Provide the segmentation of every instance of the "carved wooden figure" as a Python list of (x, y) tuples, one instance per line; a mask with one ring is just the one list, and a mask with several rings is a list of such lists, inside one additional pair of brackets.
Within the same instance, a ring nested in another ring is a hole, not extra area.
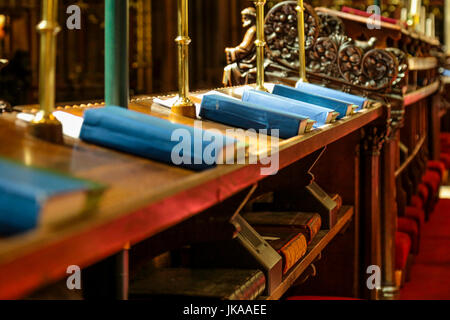
[[(345, 27), (340, 18), (323, 12), (317, 12), (310, 6), (305, 3), (305, 42), (307, 74), (309, 81), (322, 84), (360, 95), (381, 99), (385, 93), (392, 91), (401, 92), (406, 83), (404, 79), (407, 69), (404, 53), (397, 49), (392, 48), (384, 49), (375, 48), (377, 38), (372, 38), (367, 41), (358, 41), (346, 36)], [(274, 6), (266, 16), (265, 33), (267, 45), (265, 67), (265, 73), (268, 81), (295, 81), (298, 77), (299, 64), (296, 1), (284, 1)], [(236, 56), (233, 64), (234, 68), (230, 65), (225, 68), (225, 75), (230, 74), (232, 70), (241, 70), (235, 67), (241, 64), (254, 71), (255, 63), (255, 54), (246, 56), (244, 60)], [(229, 76), (223, 84), (232, 85), (245, 84), (254, 79), (246, 72), (244, 76), (234, 78)]]
[(243, 83), (248, 82), (249, 77), (255, 78), (256, 49), (255, 45), (256, 35), (256, 11), (254, 7), (250, 7), (245, 9), (241, 12), (243, 27), (248, 28), (242, 42), (237, 47), (225, 49), (226, 58), (228, 65), (224, 68), (223, 82), (224, 86), (231, 85), (238, 83)]

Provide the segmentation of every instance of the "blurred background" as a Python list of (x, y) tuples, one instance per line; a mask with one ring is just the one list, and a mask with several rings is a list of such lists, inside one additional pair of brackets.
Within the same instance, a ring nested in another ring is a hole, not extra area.
[[(63, 102), (103, 99), (104, 51), (104, 0), (61, 0), (59, 8), (59, 23), (63, 28), (58, 37), (57, 62), (57, 102)], [(177, 87), (177, 71), (175, 38), (177, 30), (177, 0), (130, 0), (130, 80), (131, 94), (154, 94), (175, 91)], [(0, 0), (0, 57), (10, 61), (8, 65), (0, 71), (0, 99), (5, 99), (14, 105), (36, 103), (38, 99), (38, 71), (39, 45), (36, 27), (40, 20), (40, 0)], [(244, 33), (242, 29), (240, 11), (253, 3), (249, 0), (190, 0), (190, 35), (193, 41), (190, 47), (191, 81), (191, 90), (217, 87), (221, 86), (223, 68), (226, 63), (224, 52), (225, 47), (238, 45), (241, 41)], [(315, 6), (324, 6), (337, 9), (344, 5), (364, 10), (374, 1), (348, 1), (315, 0), (307, 2)], [(68, 16), (66, 12), (68, 5), (78, 5), (81, 9), (81, 30), (69, 30), (65, 27)], [(383, 15), (395, 18), (400, 18), (400, 9), (408, 5), (407, 1), (401, 0), (381, 1)], [(442, 30), (443, 0), (424, 0), (423, 4), (427, 7), (427, 12), (434, 12), (436, 17), (436, 31)], [(269, 8), (282, 0), (267, 0), (266, 12)]]

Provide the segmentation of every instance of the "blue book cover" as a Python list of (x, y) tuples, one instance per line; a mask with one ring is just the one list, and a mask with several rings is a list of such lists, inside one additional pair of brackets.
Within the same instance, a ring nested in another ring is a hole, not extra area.
[(242, 100), (253, 104), (278, 110), (281, 110), (297, 114), (303, 117), (307, 117), (315, 121), (314, 127), (318, 127), (330, 122), (334, 114), (334, 110), (318, 106), (279, 96), (266, 92), (254, 90), (246, 90), (242, 96)]
[[(29, 230), (35, 228), (43, 218), (42, 215), (47, 215), (47, 219), (53, 221), (71, 217), (75, 214), (80, 212), (84, 209), (88, 209), (87, 197), (98, 196), (104, 188), (100, 184), (32, 167), (4, 159), (0, 159), (0, 234), (5, 235), (9, 235)], [(59, 196), (59, 202), (54, 199)]]
[(284, 139), (293, 137), (304, 131), (308, 119), (292, 113), (280, 111), (264, 107), (259, 107), (249, 103), (233, 98), (215, 94), (210, 94), (203, 97), (201, 105), (200, 114), (202, 118), (245, 129), (267, 129), (269, 135), (272, 129), (279, 129), (279, 137)]
[(222, 155), (221, 150), (228, 146), (234, 147), (236, 140), (223, 135), (211, 137), (206, 131), (201, 129), (173, 123), (166, 120), (127, 109), (113, 106), (103, 108), (86, 110), (84, 114), (84, 120), (80, 135), (81, 139), (88, 142), (135, 155), (194, 170), (204, 170), (215, 166)]
[(354, 105), (352, 103), (340, 100), (329, 98), (322, 95), (318, 95), (298, 89), (294, 88), (284, 85), (276, 84), (274, 87), (272, 92), (273, 94), (316, 105), (332, 109), (339, 113), (338, 119), (340, 119), (350, 114), (351, 114)]
[(442, 75), (446, 77), (450, 77), (450, 70), (446, 69), (444, 69), (442, 73)]
[(364, 108), (368, 101), (366, 98), (361, 97), (351, 94), (332, 89), (328, 88), (318, 85), (302, 82), (297, 82), (296, 88), (307, 92), (311, 92), (317, 95), (322, 95), (329, 98), (340, 100), (347, 101), (356, 105), (361, 109)]

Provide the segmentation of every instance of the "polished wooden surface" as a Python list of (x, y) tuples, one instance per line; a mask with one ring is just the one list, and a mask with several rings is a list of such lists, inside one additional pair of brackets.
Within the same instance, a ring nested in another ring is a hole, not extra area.
[(438, 67), (438, 61), (436, 57), (410, 57), (408, 58), (408, 62), (409, 70), (411, 71), (420, 70), (424, 70), (436, 68)]
[(435, 82), (427, 86), (421, 88), (417, 90), (407, 93), (404, 98), (404, 105), (407, 106), (411, 105), (431, 95), (436, 92), (439, 88), (440, 84), (439, 81), (435, 81)]
[[(399, 38), (402, 34), (411, 38), (420, 40), (430, 45), (434, 46), (438, 46), (440, 43), (438, 39), (428, 37), (422, 34), (420, 34), (414, 31), (411, 31), (397, 24), (388, 23), (380, 20), (381, 31), (389, 34), (389, 36), (395, 38)], [(371, 31), (376, 32), (376, 29), (367, 29), (368, 24), (373, 24), (370, 17), (365, 17), (352, 14), (327, 8), (319, 7), (315, 9), (316, 11), (325, 13), (336, 16), (340, 18), (345, 21), (349, 21), (354, 22), (360, 25), (364, 28), (366, 32), (370, 33)], [(356, 30), (349, 30), (348, 29), (349, 33), (356, 32)]]
[[(0, 240), (0, 298), (18, 298), (34, 289), (63, 277), (69, 265), (87, 266), (117, 252), (127, 243), (136, 243), (181, 222), (264, 178), (260, 173), (261, 165), (221, 165), (214, 169), (197, 173), (87, 144), (76, 140), (67, 139), (65, 146), (54, 145), (28, 136), (23, 122), (0, 119), (0, 134), (8, 138), (8, 143), (0, 144), (0, 155), (28, 164), (56, 170), (103, 183), (109, 187), (102, 198), (98, 211), (89, 219), (74, 221), (58, 229), (39, 229), (23, 235)], [(280, 142), (280, 169), (333, 142), (384, 115), (384, 107), (377, 106), (310, 133)], [(168, 110), (144, 99), (133, 105), (133, 107), (163, 118), (169, 115)], [(226, 130), (226, 126), (204, 121), (202, 126)], [(191, 124), (192, 119), (180, 118), (173, 121)]]

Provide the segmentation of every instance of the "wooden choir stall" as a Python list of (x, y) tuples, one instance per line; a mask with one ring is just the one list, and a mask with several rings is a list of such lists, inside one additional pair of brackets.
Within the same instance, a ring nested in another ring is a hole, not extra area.
[(380, 19), (376, 28), (370, 28), (374, 18), (356, 10), (336, 10), (297, 1), (279, 1), (267, 8), (266, 1), (247, 1), (249, 8), (241, 11), (246, 35), (239, 46), (225, 49), (223, 86), (199, 91), (189, 89), (189, 29), (188, 0), (177, 0), (177, 27), (178, 94), (166, 93), (130, 96), (129, 1), (105, 1), (105, 99), (55, 103), (56, 52), (59, 27), (57, 0), (43, 0), (40, 21), (39, 104), (15, 105), (0, 100), (0, 299), (119, 299), (202, 298), (226, 300), (345, 299), (400, 299), (400, 289), (413, 278), (410, 271), (421, 248), (421, 235), (438, 202), (440, 186), (446, 183), (450, 159), (450, 139), (443, 132), (448, 129), (448, 78), (440, 72), (449, 66), (439, 38), (404, 21)]

